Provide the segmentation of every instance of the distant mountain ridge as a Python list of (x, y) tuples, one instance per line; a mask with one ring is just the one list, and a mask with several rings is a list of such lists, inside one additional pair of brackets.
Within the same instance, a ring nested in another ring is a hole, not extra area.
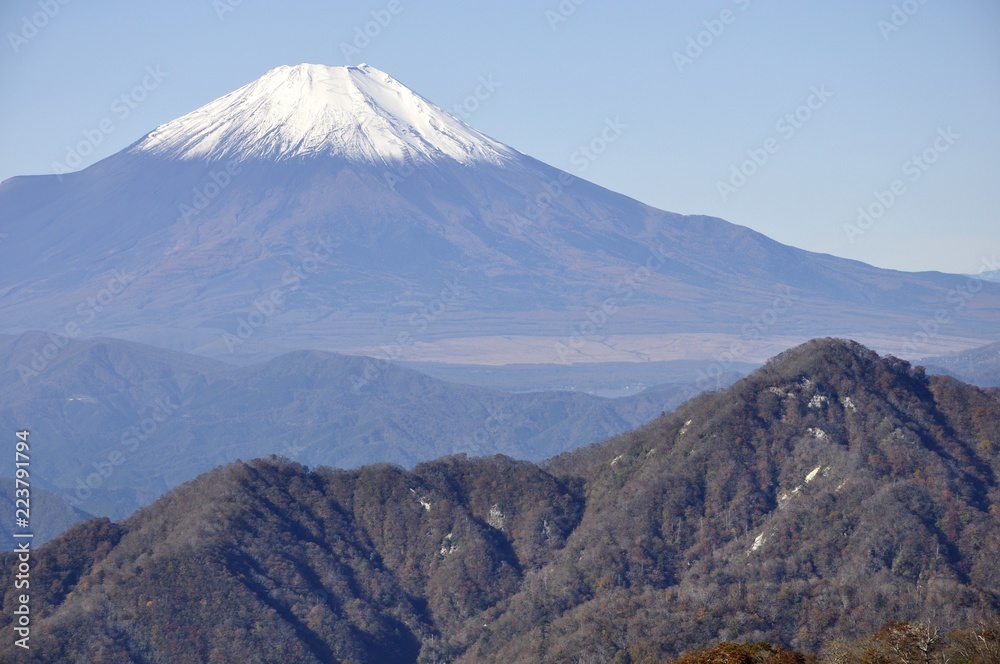
[[(927, 376), (901, 359), (880, 357), (856, 343), (826, 339), (793, 348), (723, 392), (704, 394), (639, 430), (552, 459), (540, 467), (500, 456), (476, 459), (456, 456), (418, 465), (411, 471), (383, 464), (351, 470), (314, 469), (277, 458), (230, 464), (179, 487), (119, 525), (98, 519), (76, 527), (38, 552), (32, 580), (46, 590), (34, 606), (31, 661), (178, 659), (208, 661), (502, 662), (512, 664), (576, 660), (582, 652), (600, 661), (661, 662), (684, 650), (721, 641), (771, 641), (809, 652), (874, 631), (888, 621), (923, 622), (947, 630), (1000, 611), (1000, 390), (981, 390), (944, 376)], [(8, 582), (0, 620), (10, 621), (14, 585)]]
[(927, 365), (928, 370), (955, 376), (964, 381), (983, 386), (995, 386), (1000, 387), (1000, 341), (979, 347), (938, 357), (923, 358), (921, 362)]
[(216, 466), (238, 459), (278, 453), (305, 463), (352, 467), (380, 461), (407, 465), (454, 453), (488, 454), (499, 453), (536, 460), (631, 428), (680, 403), (698, 389), (688, 384), (664, 385), (652, 392), (616, 400), (569, 392), (514, 394), (438, 380), (412, 370), (363, 358), (298, 350), (264, 362), (239, 366), (113, 339), (73, 340), (24, 381), (18, 375), (37, 358), (36, 349), (52, 343), (44, 333), (0, 338), (0, 421), (31, 429), (33, 437), (46, 443), (33, 463), (36, 480), (87, 512), (116, 517), (125, 516), (178, 484)]

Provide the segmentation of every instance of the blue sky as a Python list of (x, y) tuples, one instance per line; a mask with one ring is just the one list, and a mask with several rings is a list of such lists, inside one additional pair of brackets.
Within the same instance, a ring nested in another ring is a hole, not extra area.
[[(314, 0), (166, 0), (87, 2), (81, 0), (6, 0), (0, 9), (0, 178), (50, 172), (88, 135), (101, 138), (83, 167), (126, 146), (154, 128), (252, 80), (275, 66), (302, 62), (374, 65), (447, 110), (459, 107), (468, 123), (524, 153), (665, 210), (717, 216), (756, 229), (784, 243), (898, 269), (977, 272), (984, 258), (1000, 254), (1000, 129), (1000, 2), (990, 0), (843, 0), (839, 2), (736, 0), (653, 2), (590, 0), (481, 2), (389, 0), (348, 3)], [(579, 156), (610, 119), (626, 125), (620, 137), (593, 160)], [(481, 79), (493, 80), (495, 90), (471, 103)], [(373, 37), (355, 40), (367, 28)]]

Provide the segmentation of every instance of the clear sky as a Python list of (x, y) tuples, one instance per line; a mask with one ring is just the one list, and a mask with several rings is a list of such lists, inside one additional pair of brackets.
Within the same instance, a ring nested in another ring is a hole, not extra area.
[[(3, 0), (0, 7), (0, 178), (50, 172), (82, 141), (93, 147), (81, 167), (123, 148), (157, 126), (241, 86), (281, 63), (372, 64), (445, 109), (454, 110), (479, 130), (541, 160), (662, 209), (723, 217), (792, 245), (898, 269), (978, 272), (984, 256), (1000, 255), (1000, 8), (998, 0), (841, 0), (833, 3), (792, 0), (681, 0), (657, 3), (626, 0), (510, 0), (503, 2), (380, 0), (348, 3), (329, 0), (106, 0)], [(625, 126), (619, 137), (591, 159), (578, 151), (599, 137), (608, 120)], [(872, 214), (859, 223), (859, 206)]]

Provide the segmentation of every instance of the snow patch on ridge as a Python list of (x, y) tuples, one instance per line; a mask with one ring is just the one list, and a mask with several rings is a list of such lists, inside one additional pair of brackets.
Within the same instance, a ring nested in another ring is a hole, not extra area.
[(442, 541), (440, 551), (440, 556), (447, 556), (456, 552), (458, 548), (456, 541), (455, 543), (453, 533), (449, 532)]
[(827, 403), (828, 399), (826, 396), (819, 395), (813, 395), (808, 405), (809, 408), (820, 408)]

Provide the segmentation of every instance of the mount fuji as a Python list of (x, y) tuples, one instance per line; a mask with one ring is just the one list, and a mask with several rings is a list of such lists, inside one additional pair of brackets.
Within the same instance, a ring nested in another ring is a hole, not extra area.
[(258, 80), (152, 132), (130, 150), (175, 159), (285, 160), (300, 157), (322, 156), (342, 159), (355, 163), (394, 167), (411, 162), (432, 163), (448, 160), (470, 165), (480, 161), (500, 165), (516, 163), (518, 153), (485, 136), (418, 96), (387, 75), (365, 64), (355, 67), (330, 67), (304, 64), (296, 67), (283, 66), (270, 71)]
[(336, 67), (303, 64), (283, 67), (153, 131), (122, 151), (76, 173), (14, 177), (0, 184), (0, 251), (0, 332), (48, 331), (53, 338), (111, 336), (215, 356), (269, 354), (304, 348), (368, 354), (390, 359), (489, 364), (703, 359), (723, 354), (737, 361), (756, 361), (807, 338), (829, 335), (853, 337), (878, 349), (906, 356), (950, 352), (994, 341), (1000, 313), (1000, 286), (965, 276), (891, 271), (790, 247), (722, 219), (662, 212), (535, 160), (477, 131), (372, 66)]

